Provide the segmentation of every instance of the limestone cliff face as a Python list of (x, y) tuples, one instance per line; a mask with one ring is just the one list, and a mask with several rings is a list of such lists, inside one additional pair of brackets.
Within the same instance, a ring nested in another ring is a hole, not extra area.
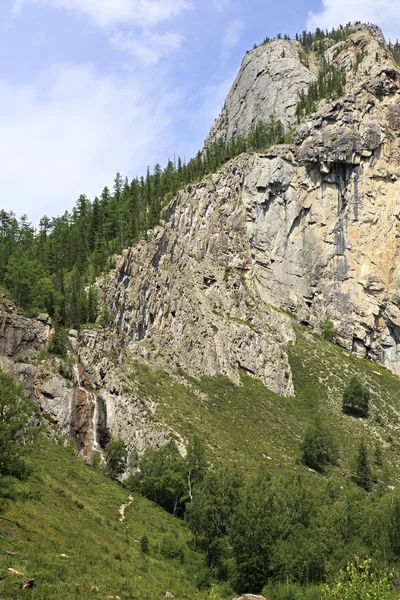
[[(164, 225), (118, 259), (116, 270), (103, 279), (100, 288), (130, 351), (156, 365), (180, 367), (193, 374), (226, 374), (236, 380), (239, 366), (253, 374), (272, 389), (284, 395), (293, 392), (285, 344), (294, 337), (291, 322), (279, 309), (290, 310), (301, 320), (316, 325), (328, 315), (339, 329), (339, 342), (348, 349), (378, 360), (400, 375), (400, 278), (398, 257), (400, 253), (400, 150), (399, 146), (400, 118), (399, 72), (376, 29), (363, 26), (347, 40), (328, 49), (330, 57), (349, 72), (345, 96), (334, 102), (322, 101), (316, 114), (298, 127), (292, 144), (276, 147), (264, 154), (244, 155), (230, 162), (222, 171), (179, 193), (166, 212)], [(244, 63), (254, 85), (260, 80), (252, 70), (263, 52), (275, 52), (275, 42), (248, 55)], [(243, 108), (242, 125), (251, 114)], [(234, 121), (228, 119), (228, 131), (235, 131)], [(287, 43), (296, 53), (296, 43)]]

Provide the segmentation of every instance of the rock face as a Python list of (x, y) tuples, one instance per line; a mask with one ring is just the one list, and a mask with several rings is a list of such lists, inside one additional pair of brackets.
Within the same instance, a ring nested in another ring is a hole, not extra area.
[(12, 357), (21, 359), (36, 354), (39, 350), (44, 348), (50, 336), (51, 328), (51, 322), (47, 314), (40, 315), (35, 319), (31, 319), (15, 314), (15, 308), (11, 304), (10, 312), (0, 311), (0, 357)]
[(269, 306), (267, 298), (260, 298), (253, 272), (254, 262), (250, 234), (253, 206), (248, 204), (244, 191), (245, 175), (251, 176), (254, 158), (245, 157), (197, 186), (179, 194), (168, 210), (165, 226), (154, 231), (150, 240), (142, 243), (126, 252), (119, 260), (116, 268), (101, 284), (103, 299), (110, 304), (110, 309), (130, 351), (154, 365), (169, 369), (182, 368), (192, 376), (225, 374), (239, 382), (238, 367), (258, 376), (269, 388), (283, 395), (293, 393), (290, 369), (285, 345), (294, 338), (290, 318)]
[[(78, 362), (70, 373), (64, 372), (62, 376), (57, 370), (69, 371), (59, 358), (40, 360), (40, 351), (45, 351), (52, 334), (52, 325), (49, 316), (44, 314), (32, 319), (17, 314), (16, 307), (3, 299), (0, 314), (0, 368), (11, 374), (22, 384), (27, 397), (36, 402), (41, 410), (52, 423), (56, 424), (58, 429), (76, 440), (78, 451), (87, 459), (91, 457), (94, 450), (99, 450), (101, 438), (105, 435), (107, 428), (106, 408), (101, 397), (94, 393), (90, 380), (85, 375), (74, 377), (74, 372), (78, 373)], [(74, 357), (70, 354), (69, 361)]]
[[(348, 349), (379, 361), (400, 375), (400, 278), (398, 257), (400, 253), (400, 150), (399, 146), (400, 120), (399, 72), (376, 30), (370, 27), (362, 27), (347, 40), (327, 50), (333, 60), (350, 72), (345, 96), (334, 102), (321, 102), (318, 111), (297, 129), (293, 144), (276, 147), (264, 154), (244, 155), (230, 162), (223, 170), (178, 194), (165, 213), (165, 225), (153, 231), (149, 240), (124, 253), (114, 270), (100, 283), (104, 301), (108, 303), (128, 349), (155, 365), (181, 367), (191, 374), (225, 374), (237, 381), (237, 367), (243, 368), (280, 394), (293, 393), (285, 343), (294, 338), (291, 322), (279, 309), (289, 310), (301, 320), (315, 325), (328, 316), (339, 330), (339, 342)], [(280, 47), (281, 40), (247, 55), (242, 69), (256, 86), (259, 57)], [(243, 110), (242, 127), (252, 120), (252, 111)], [(294, 95), (290, 92), (280, 100), (283, 105)], [(228, 119), (228, 131), (234, 131), (234, 119)], [(296, 43), (285, 43), (296, 52)]]
[(253, 50), (246, 55), (243, 61), (239, 72), (227, 97), (221, 114), (215, 122), (206, 141), (206, 146), (220, 138), (230, 140), (236, 135), (247, 132), (251, 126), (259, 121), (268, 121), (272, 114), (277, 119), (281, 120), (286, 129), (290, 128), (295, 122), (295, 111), (301, 91), (306, 90), (308, 86), (316, 77), (302, 62), (303, 52), (299, 42), (292, 40), (281, 40), (271, 42)]

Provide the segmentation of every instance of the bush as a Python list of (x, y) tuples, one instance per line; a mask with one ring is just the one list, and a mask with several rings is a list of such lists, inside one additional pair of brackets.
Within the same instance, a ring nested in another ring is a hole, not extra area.
[(319, 420), (316, 420), (314, 424), (309, 426), (306, 430), (301, 445), (301, 461), (307, 466), (317, 471), (322, 472), (327, 464), (336, 462), (336, 447), (331, 435), (328, 430), (324, 428)]
[(179, 539), (176, 538), (170, 535), (166, 535), (163, 539), (160, 546), (160, 553), (166, 558), (173, 559), (177, 559), (184, 563), (184, 549)]
[(301, 586), (297, 584), (287, 584), (271, 583), (264, 587), (261, 594), (270, 600), (321, 600), (321, 591), (319, 586), (307, 585), (309, 586)]
[(368, 455), (368, 451), (363, 438), (359, 445), (358, 449), (357, 454), (354, 460), (354, 475), (353, 479), (358, 485), (367, 491), (371, 491), (372, 487), (372, 474), (369, 460)]
[(140, 548), (142, 553), (145, 554), (149, 554), (149, 543), (148, 538), (146, 534), (144, 534), (141, 539), (140, 542)]
[(363, 386), (357, 377), (352, 377), (347, 384), (343, 394), (342, 411), (346, 414), (357, 417), (367, 418), (369, 413), (369, 409), (370, 393), (368, 389)]
[(361, 560), (356, 557), (354, 563), (349, 563), (345, 571), (341, 571), (338, 581), (332, 586), (324, 586), (322, 598), (325, 600), (359, 600), (364, 598), (370, 600), (394, 600), (398, 597), (392, 588), (393, 574), (381, 572), (378, 574), (372, 570), (370, 559)]
[(332, 342), (335, 341), (337, 335), (337, 331), (334, 327), (333, 323), (330, 319), (326, 318), (323, 322), (320, 323), (320, 327), (321, 335), (327, 340)]
[(52, 354), (62, 357), (66, 357), (69, 345), (68, 338), (68, 334), (67, 330), (61, 327), (57, 327), (55, 332), (48, 346), (48, 351)]

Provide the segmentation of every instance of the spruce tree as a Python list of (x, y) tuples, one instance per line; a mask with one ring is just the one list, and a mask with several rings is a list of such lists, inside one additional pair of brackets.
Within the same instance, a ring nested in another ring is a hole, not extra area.
[(372, 474), (368, 455), (368, 451), (364, 439), (362, 438), (360, 443), (358, 449), (355, 459), (354, 474), (354, 481), (362, 488), (367, 491), (371, 491), (372, 487)]

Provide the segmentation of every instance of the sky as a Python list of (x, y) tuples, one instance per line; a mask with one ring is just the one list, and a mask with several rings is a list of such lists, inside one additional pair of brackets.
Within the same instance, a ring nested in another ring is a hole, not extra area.
[(168, 159), (177, 156), (189, 159), (200, 149), (211, 125), (218, 114), (246, 51), (266, 37), (287, 33), (291, 36), (306, 29), (327, 28), (355, 20), (374, 22), (381, 27), (386, 37), (395, 40), (400, 36), (400, 0), (288, 0), (279, 2), (262, 0), (0, 0), (0, 208), (21, 215), (26, 214), (35, 227), (42, 216), (56, 217), (72, 209), (79, 195), (84, 193), (92, 200), (106, 185), (111, 188), (117, 171), (130, 178), (144, 174), (148, 164), (152, 169), (157, 162), (164, 168)]

